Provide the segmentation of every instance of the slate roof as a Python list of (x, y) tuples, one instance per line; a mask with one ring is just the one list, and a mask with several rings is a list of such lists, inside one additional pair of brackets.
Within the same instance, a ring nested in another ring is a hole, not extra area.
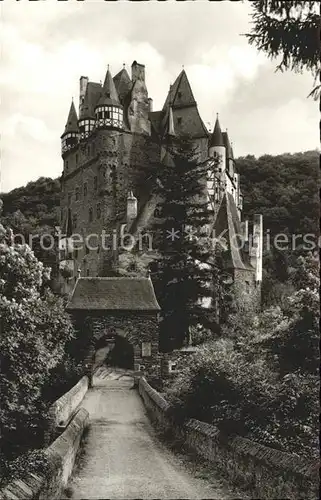
[(208, 137), (208, 132), (199, 114), (196, 101), (193, 95), (191, 87), (186, 74), (185, 70), (182, 70), (172, 86), (171, 85), (163, 107), (161, 121), (159, 128), (162, 135), (165, 133), (168, 122), (170, 109), (172, 107), (173, 117), (173, 122), (175, 129), (176, 135), (185, 135), (196, 138), (197, 137)]
[(82, 112), (79, 118), (95, 118), (95, 108), (102, 91), (102, 87), (100, 83), (88, 82), (86, 90)]
[(70, 311), (82, 310), (109, 311), (144, 311), (155, 312), (160, 310), (150, 278), (118, 277), (84, 277), (77, 280), (76, 284), (71, 297), (67, 305), (66, 309)]
[(240, 269), (245, 269), (254, 271), (254, 269), (250, 264), (248, 254), (239, 246), (241, 234), (242, 236), (241, 224), (238, 213), (233, 197), (230, 193), (226, 192), (221, 203), (214, 223), (215, 235), (217, 239), (222, 233), (222, 238), (227, 239), (228, 249), (225, 255), (227, 260), (226, 261), (227, 268)]
[(74, 103), (73, 101), (72, 101), (68, 116), (67, 121), (65, 128), (64, 133), (74, 132), (78, 132), (78, 118)]
[(114, 81), (108, 68), (106, 75), (102, 90), (102, 93), (97, 105), (118, 105), (119, 107), (120, 103), (119, 98), (117, 93)]
[(209, 147), (220, 146), (224, 146), (223, 134), (222, 133), (218, 117), (217, 118), (215, 124), (215, 126), (209, 142)]

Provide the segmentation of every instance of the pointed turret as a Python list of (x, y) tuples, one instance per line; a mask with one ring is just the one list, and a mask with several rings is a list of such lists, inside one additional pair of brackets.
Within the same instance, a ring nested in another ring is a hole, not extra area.
[(79, 135), (78, 118), (74, 103), (73, 101), (72, 101), (68, 116), (67, 121), (64, 132), (61, 137), (62, 141), (62, 156), (64, 154), (78, 145)]
[(119, 98), (116, 89), (115, 84), (114, 82), (111, 74), (109, 69), (108, 67), (103, 86), (101, 96), (98, 102), (98, 105), (112, 105), (119, 106), (120, 104)]
[(97, 105), (95, 109), (96, 121), (96, 128), (123, 128), (123, 109), (120, 103), (119, 99), (113, 79), (110, 72), (108, 68), (102, 90), (101, 95), (98, 101)]
[(72, 101), (69, 112), (66, 125), (65, 126), (64, 134), (68, 133), (69, 132), (78, 132), (78, 118), (77, 114), (73, 100)]
[(220, 125), (218, 115), (217, 116), (213, 132), (209, 140), (209, 156), (212, 158), (217, 158), (219, 163), (218, 166), (218, 171), (220, 172), (222, 185), (224, 185), (225, 181), (226, 161), (226, 149), (223, 136)]
[(209, 146), (210, 148), (216, 146), (225, 146), (223, 138), (223, 136), (220, 125), (218, 115), (217, 116), (213, 132), (210, 139)]

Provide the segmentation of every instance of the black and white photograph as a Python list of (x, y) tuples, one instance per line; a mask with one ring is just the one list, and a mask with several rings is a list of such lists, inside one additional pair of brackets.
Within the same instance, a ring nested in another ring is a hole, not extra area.
[(142, 499), (283, 500), (319, 499), (320, 281), (320, 9), (319, 2), (274, 0), (0, 0), (0, 136), (0, 500), (134, 500)]

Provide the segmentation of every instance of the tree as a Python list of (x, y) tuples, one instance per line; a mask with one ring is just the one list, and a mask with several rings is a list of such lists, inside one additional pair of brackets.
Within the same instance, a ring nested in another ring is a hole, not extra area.
[[(310, 1), (266, 0), (254, 0), (252, 3), (253, 12), (252, 17), (254, 25), (251, 34), (246, 34), (250, 44), (254, 45), (260, 50), (267, 54), (272, 60), (281, 56), (281, 61), (276, 68), (282, 71), (288, 69), (301, 72), (306, 69), (312, 73), (316, 81), (320, 73), (320, 19), (318, 2)], [(319, 97), (321, 85), (317, 85), (310, 94), (317, 98)]]
[(192, 325), (202, 324), (206, 327), (215, 325), (213, 307), (204, 308), (203, 303), (210, 296), (215, 298), (217, 291), (217, 268), (213, 255), (213, 250), (208, 242), (205, 228), (209, 225), (211, 216), (207, 201), (204, 196), (204, 181), (206, 181), (206, 165), (198, 162), (195, 156), (195, 152), (187, 139), (181, 139), (173, 142), (168, 148), (164, 164), (156, 166), (157, 174), (157, 180), (154, 190), (155, 194), (160, 201), (157, 208), (157, 213), (153, 227), (155, 247), (158, 254), (152, 275), (156, 290), (156, 294), (162, 310), (163, 321), (161, 327), (161, 349), (168, 350), (181, 347), (189, 338), (189, 330)]
[(49, 270), (38, 261), (29, 246), (12, 243), (12, 233), (0, 225), (0, 338), (1, 368), (0, 383), (1, 387), (0, 416), (2, 431), (0, 442), (0, 448), (3, 455), (2, 460), (11, 458), (28, 448), (42, 446), (42, 434), (45, 424), (46, 408), (42, 396), (42, 389), (50, 378), (53, 369), (64, 359), (65, 345), (73, 336), (72, 324), (64, 310), (64, 304), (61, 298), (57, 298), (46, 286), (50, 276)]

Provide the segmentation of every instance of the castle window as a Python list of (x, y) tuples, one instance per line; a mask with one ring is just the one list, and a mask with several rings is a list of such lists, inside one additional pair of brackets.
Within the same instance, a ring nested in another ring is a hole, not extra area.
[(68, 171), (68, 160), (66, 160), (65, 163), (65, 170)]
[(90, 156), (90, 146), (88, 146), (87, 151), (87, 155)]
[(74, 230), (77, 226), (77, 216), (75, 213), (72, 218), (72, 222), (73, 228)]
[(96, 211), (97, 213), (97, 218), (100, 219), (101, 217), (101, 204), (99, 203), (98, 202)]
[(178, 117), (177, 120), (178, 125), (181, 125), (182, 121), (182, 117)]
[(78, 249), (75, 249), (74, 254), (75, 259), (78, 259)]
[(89, 222), (92, 222), (93, 220), (93, 211), (91, 207), (89, 210)]
[(90, 273), (89, 269), (87, 269), (86, 272), (86, 276), (89, 277)]
[(76, 160), (76, 164), (78, 164), (78, 155), (77, 153), (75, 157)]
[(87, 183), (85, 181), (83, 188), (83, 192), (85, 198), (87, 195), (88, 190), (87, 185)]
[(80, 197), (80, 191), (79, 187), (76, 187), (75, 192), (75, 197), (76, 201), (79, 201)]
[(182, 96), (182, 92), (178, 92), (178, 98), (181, 98)]
[(72, 194), (70, 191), (68, 194), (68, 205), (70, 205), (71, 204)]
[(94, 190), (96, 191), (98, 188), (98, 178), (96, 175), (94, 178)]

